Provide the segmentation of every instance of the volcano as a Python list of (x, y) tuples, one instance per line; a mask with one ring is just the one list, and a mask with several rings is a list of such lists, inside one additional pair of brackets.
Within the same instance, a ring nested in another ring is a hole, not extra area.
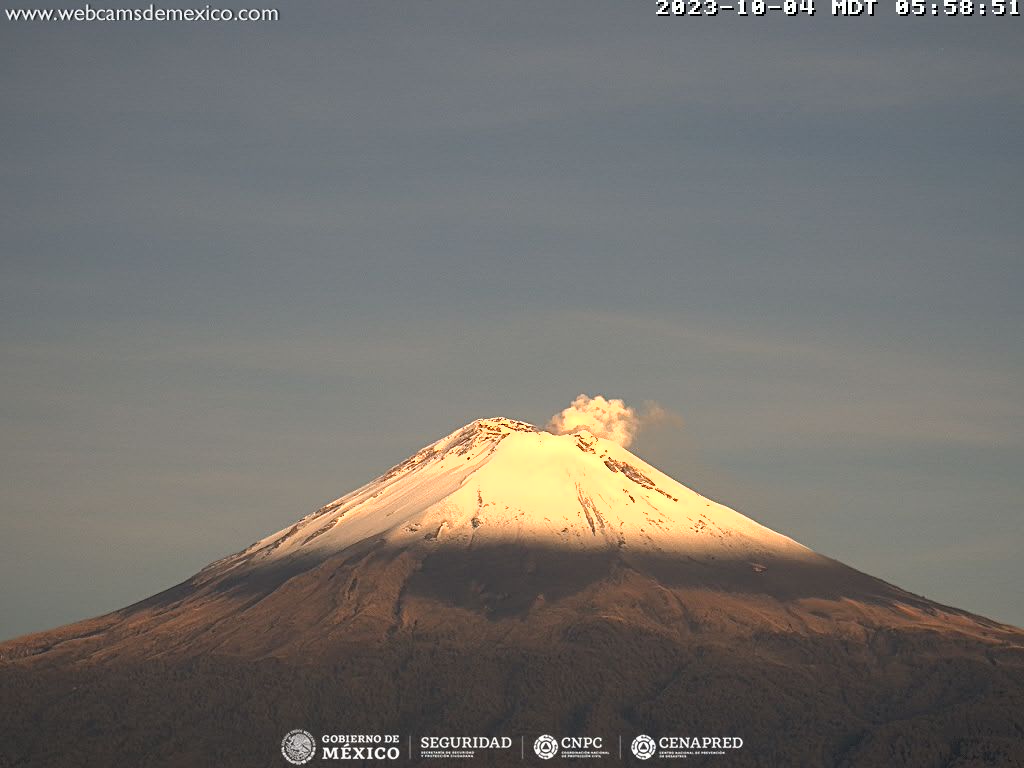
[[(411, 739), (430, 734), (479, 736), (602, 735), (607, 745), (639, 734), (737, 736), (743, 745), (727, 755), (692, 755), (687, 764), (885, 766), (1024, 766), (1024, 631), (928, 600), (823, 556), (680, 484), (620, 446), (583, 430), (558, 436), (510, 418), (477, 420), (421, 450), (372, 482), (204, 570), (177, 586), (118, 612), (0, 644), (0, 715), (5, 723), (0, 766), (229, 766), (282, 765), (281, 736), (298, 726), (313, 733), (402, 734), (404, 764), (443, 764), (416, 754)], [(540, 761), (519, 750), (481, 755), (476, 762), (519, 764)], [(640, 764), (638, 757), (612, 749), (607, 762)]]

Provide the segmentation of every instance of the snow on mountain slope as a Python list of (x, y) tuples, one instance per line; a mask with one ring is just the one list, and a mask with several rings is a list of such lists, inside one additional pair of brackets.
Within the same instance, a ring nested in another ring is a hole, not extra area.
[(212, 565), (222, 573), (241, 567), (259, 567), (290, 558), (324, 558), (366, 540), (382, 541), (396, 548), (476, 548), (488, 545), (517, 544), (572, 550), (615, 550), (682, 555), (696, 560), (719, 557), (750, 560), (773, 555), (793, 560), (812, 560), (820, 557), (804, 546), (690, 490), (611, 441), (600, 439), (586, 431), (557, 436), (526, 423), (503, 418), (478, 420), (426, 447), (369, 484), (325, 506), (291, 526), (260, 541), (240, 553)]

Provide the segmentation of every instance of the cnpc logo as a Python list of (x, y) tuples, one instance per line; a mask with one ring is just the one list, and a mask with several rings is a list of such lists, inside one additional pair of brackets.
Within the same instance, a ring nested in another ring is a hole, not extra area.
[(575, 737), (567, 736), (558, 740), (553, 736), (546, 734), (537, 738), (534, 743), (534, 751), (537, 756), (545, 760), (555, 757), (560, 751), (568, 757), (577, 757), (584, 753), (589, 753), (601, 750), (603, 746), (603, 737)]
[(533, 746), (535, 754), (542, 759), (546, 760), (555, 757), (558, 752), (558, 742), (553, 736), (545, 734), (538, 737), (535, 741)]

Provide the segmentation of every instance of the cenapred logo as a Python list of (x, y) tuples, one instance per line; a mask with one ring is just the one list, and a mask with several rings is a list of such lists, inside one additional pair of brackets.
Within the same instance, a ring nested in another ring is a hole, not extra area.
[(558, 752), (558, 742), (553, 736), (545, 734), (536, 739), (533, 747), (536, 755), (542, 759), (547, 760), (553, 758)]
[(645, 734), (641, 734), (634, 739), (631, 744), (631, 751), (638, 759), (645, 760), (649, 759), (656, 753), (657, 747), (655, 740), (651, 737)]
[(731, 750), (738, 750), (743, 748), (744, 743), (742, 738), (737, 736), (661, 736), (657, 740), (646, 734), (641, 734), (631, 742), (631, 751), (639, 760), (647, 760), (653, 757), (684, 759), (692, 757), (701, 757), (724, 756)]
[(286, 734), (281, 744), (281, 752), (286, 761), (294, 765), (302, 765), (308, 762), (316, 755), (316, 745), (314, 737), (308, 732), (302, 729), (294, 729)]

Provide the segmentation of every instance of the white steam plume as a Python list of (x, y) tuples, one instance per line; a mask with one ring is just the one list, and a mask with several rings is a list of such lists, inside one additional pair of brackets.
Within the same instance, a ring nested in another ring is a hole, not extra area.
[(639, 419), (635, 410), (627, 405), (620, 399), (607, 399), (600, 395), (592, 398), (585, 394), (580, 394), (568, 408), (553, 416), (547, 425), (547, 429), (555, 434), (566, 434), (585, 429), (600, 438), (606, 438), (627, 448), (632, 442), (639, 426)]
[(581, 393), (570, 406), (551, 418), (545, 429), (555, 434), (567, 434), (586, 429), (598, 437), (610, 440), (628, 448), (642, 428), (656, 424), (682, 425), (680, 417), (654, 402), (646, 402), (641, 412), (626, 405), (622, 399), (607, 399), (599, 394), (593, 397)]

